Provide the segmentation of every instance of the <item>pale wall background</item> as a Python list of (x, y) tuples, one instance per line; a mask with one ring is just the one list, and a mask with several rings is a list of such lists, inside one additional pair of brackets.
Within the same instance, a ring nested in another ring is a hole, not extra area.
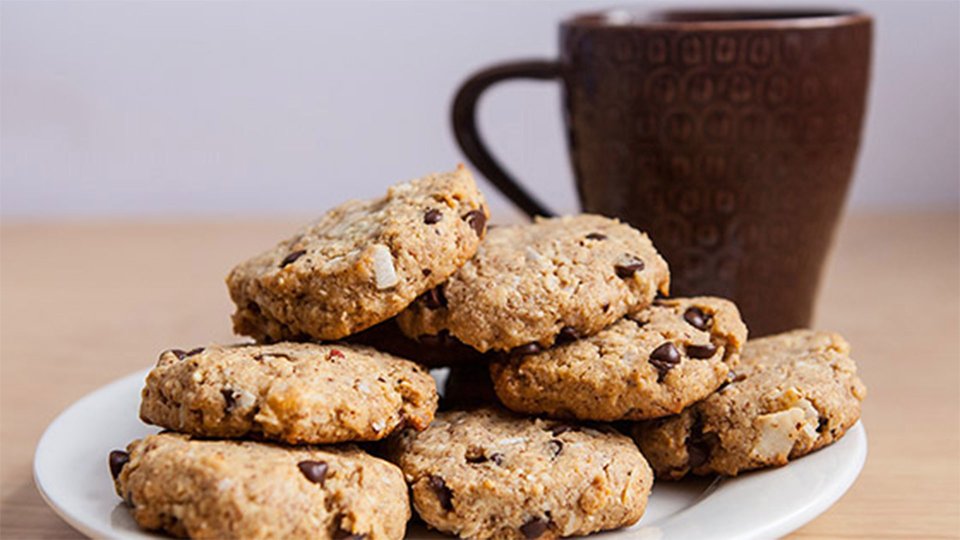
[[(379, 194), (389, 183), (452, 166), (463, 159), (451, 136), (447, 111), (456, 86), (473, 70), (502, 59), (555, 56), (557, 48), (556, 24), (566, 14), (610, 5), (579, 2), (389, 2), (371, 3), (171, 2), (2, 2), (0, 37), (2, 60), (2, 212), (4, 219), (41, 217), (230, 215), (294, 213), (312, 215), (343, 199)], [(851, 199), (854, 208), (956, 208), (958, 204), (958, 2), (844, 2), (871, 11), (877, 18), (874, 76), (866, 135)], [(482, 104), (481, 125), (506, 163), (557, 209), (577, 208), (563, 139), (558, 86), (547, 83), (515, 83), (495, 89)], [(495, 212), (507, 213), (509, 206), (499, 197), (491, 196)]]

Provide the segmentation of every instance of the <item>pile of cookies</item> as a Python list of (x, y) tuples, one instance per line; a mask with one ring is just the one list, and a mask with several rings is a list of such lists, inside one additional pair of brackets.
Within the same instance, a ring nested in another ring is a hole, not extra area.
[[(488, 227), (488, 209), (469, 172), (463, 167), (396, 185), (382, 199), (345, 202), (275, 247), (233, 268), (226, 281), (236, 308), (233, 328), (256, 343), (165, 351), (147, 378), (140, 409), (142, 420), (169, 430), (134, 442), (108, 456), (116, 488), (141, 527), (191, 538), (403, 538), (413, 505), (428, 527), (464, 538), (551, 539), (629, 526), (642, 517), (654, 481), (713, 474), (734, 475), (746, 470), (780, 465), (835, 441), (857, 421), (865, 392), (844, 339), (834, 334), (802, 330), (751, 341), (734, 303), (717, 297), (668, 298), (669, 268), (646, 235), (614, 219), (591, 215), (568, 216), (512, 226)], [(442, 400), (427, 368), (449, 367)]]

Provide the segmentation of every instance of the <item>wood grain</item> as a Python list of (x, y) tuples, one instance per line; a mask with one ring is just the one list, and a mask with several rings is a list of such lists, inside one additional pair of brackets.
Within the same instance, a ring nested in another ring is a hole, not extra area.
[[(162, 349), (233, 340), (228, 320), (231, 308), (222, 279), (233, 263), (272, 244), (300, 220), (231, 222), (109, 223), (4, 223), (0, 229), (0, 531), (8, 538), (73, 538), (80, 537), (45, 506), (32, 482), (32, 457), (37, 440), (47, 424), (69, 403), (115, 378), (151, 364)], [(793, 535), (797, 538), (956, 538), (960, 529), (960, 260), (957, 247), (960, 224), (957, 214), (855, 215), (844, 221), (822, 285), (816, 327), (837, 330), (849, 338), (869, 391), (863, 416), (871, 445), (866, 467), (851, 491), (832, 509)]]

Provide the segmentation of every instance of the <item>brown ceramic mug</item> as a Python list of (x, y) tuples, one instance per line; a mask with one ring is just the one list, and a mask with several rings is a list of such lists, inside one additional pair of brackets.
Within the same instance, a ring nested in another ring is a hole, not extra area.
[(872, 22), (869, 16), (853, 11), (732, 11), (670, 11), (643, 17), (620, 11), (575, 16), (560, 25), (561, 59), (511, 62), (475, 73), (459, 90), (452, 109), (455, 134), (465, 154), (484, 175), (529, 215), (551, 215), (491, 155), (476, 129), (475, 110), (479, 95), (492, 84), (512, 78), (561, 80), (569, 149), (583, 210), (618, 217), (649, 233), (671, 266), (673, 295), (713, 294), (736, 300), (754, 337), (809, 325), (822, 266), (847, 192), (859, 144), (870, 67)]

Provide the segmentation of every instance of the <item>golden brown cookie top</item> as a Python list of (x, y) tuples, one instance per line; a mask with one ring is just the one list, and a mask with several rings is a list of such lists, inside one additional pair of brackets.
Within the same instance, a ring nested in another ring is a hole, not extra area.
[(290, 447), (246, 441), (197, 440), (182, 434), (162, 433), (129, 443), (126, 451), (113, 451), (109, 457), (117, 494), (130, 506), (134, 518), (142, 528), (164, 530), (174, 535), (196, 538), (355, 538), (391, 540), (403, 538), (410, 512), (406, 487), (401, 472), (394, 465), (371, 456), (352, 446), (326, 447)]
[(425, 432), (406, 430), (388, 440), (388, 457), (400, 466), (412, 489), (415, 506), (423, 519), (434, 528), (466, 538), (544, 539), (583, 534), (633, 524), (642, 515), (652, 483), (652, 473), (643, 457), (629, 438), (606, 426), (594, 428), (572, 423), (518, 416), (500, 409), (483, 408), (478, 410), (442, 412)]
[(581, 419), (606, 421), (647, 419), (679, 413), (683, 408), (710, 395), (726, 380), (730, 370), (736, 366), (747, 331), (735, 304), (727, 300), (713, 297), (660, 299), (653, 305), (628, 316), (592, 336), (564, 343), (531, 355), (505, 355), (491, 364), (491, 373), (498, 396), (508, 408), (520, 412)]
[(740, 365), (733, 370), (730, 381), (716, 393), (684, 410), (680, 415), (639, 423), (634, 430), (635, 438), (660, 478), (679, 478), (689, 473), (735, 475), (742, 471), (762, 467), (783, 465), (789, 460), (809, 453), (838, 440), (860, 417), (861, 403), (866, 395), (866, 388), (856, 374), (856, 365), (850, 357), (848, 344), (839, 334), (809, 330), (798, 330), (748, 341), (742, 351)]
[(668, 293), (669, 274), (667, 265), (646, 235), (616, 220), (594, 215), (582, 214), (549, 219), (538, 219), (532, 224), (492, 228), (476, 255), (445, 283), (413, 304), (398, 316), (398, 323), (406, 335), (417, 339), (438, 335), (444, 331), (482, 352), (493, 350), (503, 351), (523, 347), (531, 349), (550, 347), (559, 335), (586, 336), (594, 334), (623, 316), (648, 306), (659, 292)]
[(468, 170), (461, 166), (455, 171), (427, 176), (391, 187), (383, 198), (341, 204), (275, 247), (235, 267), (226, 278), (230, 293), (237, 307), (234, 317), (235, 331), (262, 341), (276, 341), (304, 336), (327, 340), (339, 339), (388, 319), (402, 310), (419, 295), (443, 282), (474, 254), (485, 234), (488, 215), (484, 200)]
[(143, 392), (140, 412), (142, 420), (176, 431), (211, 437), (255, 437), (294, 443), (328, 443), (380, 440), (402, 425), (424, 430), (433, 417), (438, 400), (434, 379), (420, 365), (361, 345), (294, 343), (285, 342), (269, 345), (211, 346), (190, 351), (166, 351), (148, 376)]

